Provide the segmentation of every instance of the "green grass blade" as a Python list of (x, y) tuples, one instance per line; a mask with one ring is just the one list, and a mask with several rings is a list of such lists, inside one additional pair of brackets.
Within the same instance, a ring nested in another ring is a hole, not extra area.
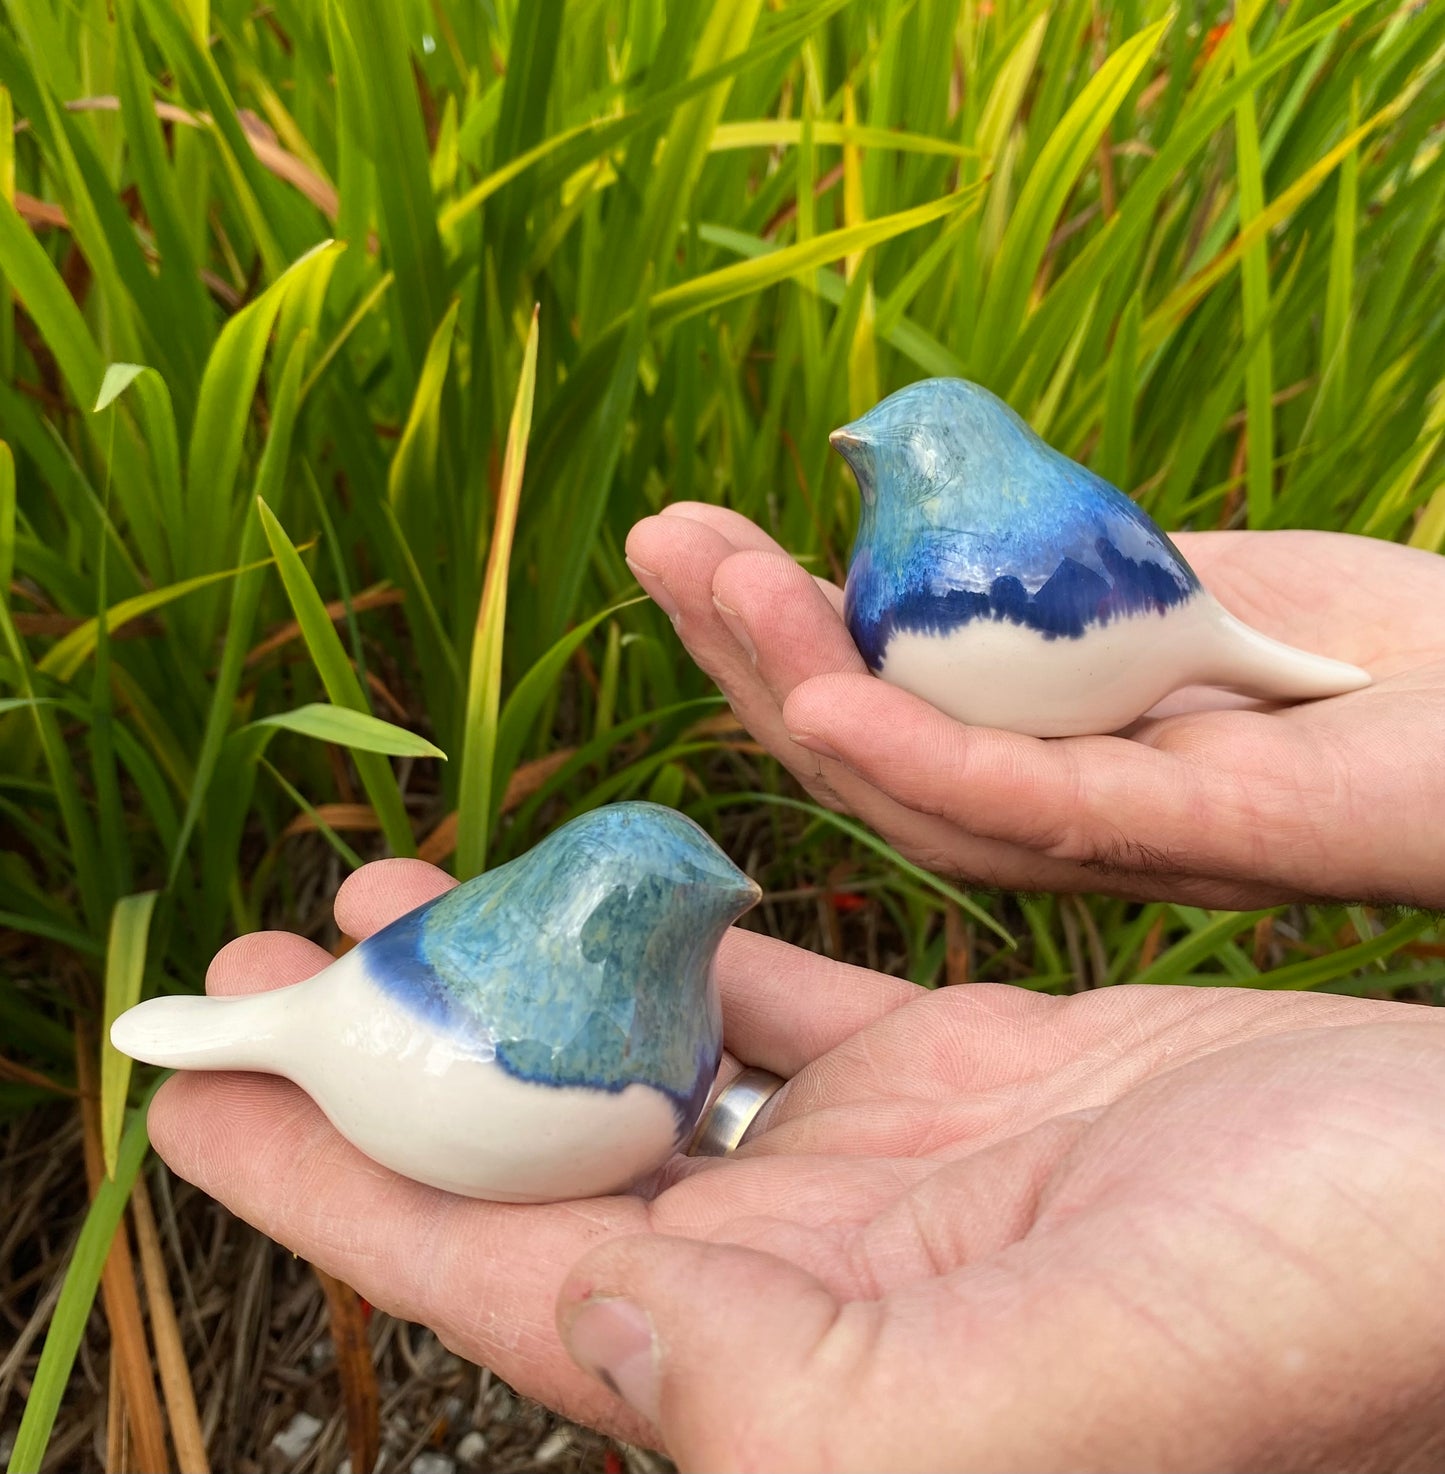
[(258, 763), (296, 805), (303, 812), (311, 819), (317, 830), (343, 861), (353, 871), (361, 868), (364, 863), (360, 857), (325, 820), (319, 812), (289, 780), (262, 755), (257, 759)]
[(1391, 956), (1436, 924), (1434, 916), (1424, 913), (1413, 913), (1403, 917), (1386, 930), (1359, 943), (1325, 956), (1312, 958), (1273, 969), (1260, 975), (1254, 986), (1267, 989), (1294, 990), (1315, 988), (1361, 970)]
[[(1271, 333), (1256, 331), (1269, 315), (1268, 242), (1261, 234), (1244, 251), (1240, 261), (1244, 335), (1247, 340), (1257, 339), (1248, 359), (1245, 373), (1247, 436), (1246, 482), (1249, 524), (1258, 528), (1267, 522), (1274, 502), (1274, 378)], [(1240, 225), (1243, 231), (1263, 212), (1265, 200), (1257, 114), (1253, 92), (1247, 90), (1234, 110)], [(1236, 72), (1247, 72), (1251, 59), (1245, 17), (1240, 13), (1231, 27)]]
[(393, 310), (404, 393), (411, 393), (431, 339), (446, 310), (444, 271), (440, 237), (432, 199), (427, 143), (402, 13), (395, 6), (363, 4), (360, 0), (337, 0), (330, 9), (333, 26), (345, 26), (364, 80), (383, 240), (396, 277)]
[[(264, 567), (274, 560), (262, 559), (250, 564), (193, 577), (119, 601), (105, 612), (104, 625), (107, 632), (113, 632), (121, 626), (196, 592)], [(70, 681), (94, 651), (100, 634), (101, 618), (94, 617), (72, 630), (55, 643), (37, 665), (41, 672), (62, 681)]]
[(107, 1177), (115, 1180), (133, 1061), (110, 1043), (110, 1028), (116, 1019), (139, 1001), (145, 973), (150, 923), (159, 892), (148, 891), (118, 898), (112, 913), (105, 965), (103, 1026), (100, 1043), (100, 1113), (102, 1150)]
[(1093, 460), (1093, 468), (1101, 477), (1126, 491), (1130, 486), (1131, 468), (1130, 460), (1134, 404), (1137, 392), (1136, 374), (1138, 369), (1139, 339), (1142, 310), (1142, 293), (1136, 291), (1131, 297), (1119, 325), (1111, 351), (1102, 430), (1099, 449)]
[(38, 1474), (99, 1286), (101, 1273), (149, 1144), (145, 1122), (148, 1100), (130, 1113), (119, 1145), (114, 1176), (103, 1180), (91, 1203), (70, 1260), (25, 1404), (6, 1474)]
[(1101, 66), (1060, 121), (1028, 175), (1002, 239), (976, 337), (977, 361), (990, 366), (1000, 360), (1002, 346), (1013, 337), (1025, 316), (1029, 293), (1065, 202), (1087, 160), (1147, 64), (1168, 23), (1167, 18), (1149, 26), (1118, 48)]
[(251, 403), (261, 371), (268, 339), (288, 292), (303, 289), (314, 273), (330, 273), (341, 245), (326, 241), (297, 260), (268, 290), (227, 322), (207, 363), (199, 392), (197, 413), (188, 448), (186, 478), (191, 555), (188, 561), (191, 571), (208, 571), (220, 561)]
[(703, 806), (710, 809), (742, 802), (760, 803), (797, 810), (839, 830), (936, 894), (952, 902), (999, 938), (1012, 950), (1018, 944), (1010, 932), (971, 897), (939, 877), (913, 864), (865, 827), (841, 815), (807, 802), (776, 794), (749, 792), (728, 795), (707, 801)]
[[(334, 704), (370, 715), (369, 706), (339, 636), (327, 614), (324, 603), (293, 544), (267, 504), (259, 499), (257, 505), (262, 527), (271, 549), (303, 638), (322, 683)], [(415, 841), (395, 773), (379, 754), (359, 751), (354, 754), (355, 765), (393, 853), (404, 857), (415, 853)]]
[(364, 712), (326, 703), (310, 703), (292, 710), (256, 719), (251, 726), (279, 728), (350, 748), (355, 751), (405, 757), (446, 759), (446, 753), (418, 734)]
[(1231, 943), (1234, 937), (1247, 930), (1256, 922), (1275, 913), (1272, 908), (1245, 913), (1225, 912), (1210, 918), (1190, 935), (1162, 953), (1154, 962), (1126, 981), (1140, 985), (1165, 985), (1177, 982), (1203, 961), (1215, 955)]
[(538, 347), (538, 313), (534, 310), (510, 423), (482, 595), (478, 611), (468, 671), (458, 805), (457, 878), (466, 880), (484, 870), (494, 815), (492, 793), (497, 745), (504, 630), (510, 557), (522, 487), (535, 393)]

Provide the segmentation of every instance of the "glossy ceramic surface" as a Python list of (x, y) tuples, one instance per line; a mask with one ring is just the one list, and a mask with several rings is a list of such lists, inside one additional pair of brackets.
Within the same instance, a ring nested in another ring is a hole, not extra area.
[(689, 819), (658, 805), (625, 802), (595, 810), (565, 826), (527, 854), (405, 915), (302, 984), (240, 998), (172, 997), (145, 1002), (115, 1021), (111, 1039), (135, 1059), (178, 1068), (257, 1070), (287, 1076), (307, 1090), (345, 1136), (370, 1157), (414, 1179), (463, 1194), (510, 1201), (539, 1201), (619, 1191), (658, 1166), (687, 1138), (706, 1100), (721, 1053), (721, 1014), (711, 965), (726, 928), (758, 898), (758, 889)]
[(1118, 731), (1181, 686), (1211, 685), (1280, 701), (1335, 695), (1368, 684), (1365, 671), (1270, 640), (1229, 615), (1203, 587), (1167, 536), (1125, 494), (1051, 447), (994, 394), (961, 379), (931, 379), (904, 388), (831, 437), (857, 478), (863, 507), (846, 585), (844, 617), (870, 669), (962, 721), (1048, 737)]

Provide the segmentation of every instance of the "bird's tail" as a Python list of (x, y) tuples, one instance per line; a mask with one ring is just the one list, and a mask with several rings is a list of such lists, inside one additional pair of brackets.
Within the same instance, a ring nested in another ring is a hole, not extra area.
[(1308, 700), (1343, 694), (1370, 685), (1372, 677), (1361, 668), (1291, 646), (1262, 634), (1219, 607), (1211, 639), (1198, 652), (1201, 664), (1198, 681), (1249, 696), (1284, 701)]
[(311, 1030), (306, 1027), (304, 1001), (295, 995), (309, 991), (306, 982), (289, 987), (241, 996), (223, 997), (171, 996), (149, 1000), (123, 1013), (111, 1026), (111, 1041), (120, 1052), (142, 1062), (168, 1068), (202, 1070), (240, 1070), (289, 1075), (299, 1049), (304, 1049)]

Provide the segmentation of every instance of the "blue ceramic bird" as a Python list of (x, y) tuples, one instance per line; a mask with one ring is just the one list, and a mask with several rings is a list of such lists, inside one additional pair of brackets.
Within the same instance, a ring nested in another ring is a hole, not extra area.
[(1205, 590), (1170, 540), (1128, 496), (1043, 442), (1013, 410), (982, 387), (959, 379), (930, 379), (903, 388), (830, 437), (857, 477), (863, 508), (846, 584), (844, 617), (870, 669), (961, 721), (1044, 737), (1117, 732), (1182, 686), (1214, 686), (1278, 702), (1337, 695), (1369, 684), (1367, 672), (1282, 644), (1239, 622)]
[(528, 853), (407, 913), (301, 984), (241, 997), (164, 997), (141, 1004), (116, 1020), (110, 1036), (118, 1049), (139, 1060), (173, 1068), (254, 1070), (289, 1077), (309, 1093), (342, 1134), (373, 1159), (409, 1177), (456, 1193), (505, 1201), (543, 1201), (618, 1192), (663, 1163), (688, 1137), (706, 1101), (721, 1055), (721, 1015), (712, 962), (728, 926), (759, 899), (759, 890), (690, 819), (662, 806), (637, 802), (600, 807), (565, 825)]

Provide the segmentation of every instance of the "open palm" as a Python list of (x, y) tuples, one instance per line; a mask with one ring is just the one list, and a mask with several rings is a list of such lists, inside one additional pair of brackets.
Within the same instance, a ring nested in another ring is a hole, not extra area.
[(870, 676), (841, 619), (841, 592), (806, 573), (756, 525), (725, 509), (684, 502), (636, 525), (628, 541), (628, 557), (643, 585), (671, 616), (692, 657), (720, 686), (742, 723), (821, 800), (858, 815), (913, 860), (939, 871), (1005, 889), (1086, 890), (1238, 908), (1312, 896), (1445, 906), (1445, 761), (1440, 761), (1445, 714), (1445, 558), (1373, 539), (1314, 532), (1184, 534), (1176, 541), (1207, 587), (1235, 614), (1270, 635), (1368, 668), (1375, 684), (1349, 695), (1281, 710), (1217, 709), (1146, 718), (1123, 735), (1044, 740), (958, 724), (923, 701)]
[[(543, 1206), (472, 1202), (403, 1180), (349, 1148), (296, 1086), (256, 1075), (178, 1076), (151, 1108), (151, 1138), (171, 1165), (267, 1232), (393, 1312), (432, 1325), (449, 1345), (570, 1416), (665, 1446), (687, 1468), (1434, 1468), (1445, 1454), (1445, 1324), (1434, 1310), (1445, 1267), (1445, 1022), (1405, 1005), (1224, 990), (1115, 988), (1061, 1000), (988, 984), (935, 993), (735, 930), (719, 957), (729, 1072), (745, 1061), (789, 1079), (738, 1157), (674, 1161), (642, 1194)], [(337, 897), (338, 924), (361, 937), (452, 883), (420, 861), (386, 861), (356, 873)], [(220, 953), (207, 981), (211, 992), (240, 992), (297, 981), (330, 961), (315, 944), (274, 932), (243, 938)], [(616, 1331), (640, 1324), (655, 1331), (656, 1345), (630, 1349)]]

